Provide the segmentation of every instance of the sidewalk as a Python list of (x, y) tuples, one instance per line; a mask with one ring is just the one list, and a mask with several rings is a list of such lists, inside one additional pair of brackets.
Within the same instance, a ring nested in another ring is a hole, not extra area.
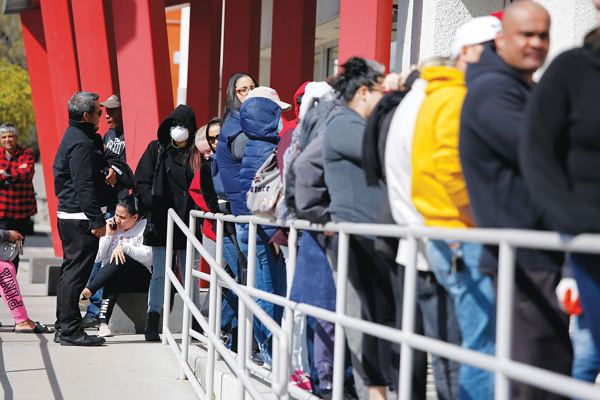
[[(155, 343), (145, 342), (143, 335), (119, 335), (108, 339), (104, 346), (90, 348), (62, 346), (53, 342), (54, 334), (16, 334), (12, 332), (14, 321), (4, 301), (0, 306), (0, 321), (4, 324), (0, 329), (0, 392), (4, 394), (4, 399), (86, 399), (104, 398), (109, 399), (197, 399), (190, 382), (178, 380), (179, 367), (170, 347)], [(43, 233), (27, 238), (24, 255), (19, 266), (18, 279), (25, 304), (30, 318), (51, 326), (55, 320), (56, 297), (45, 296), (45, 284), (29, 284), (27, 278), (30, 257), (53, 256), (49, 236)], [(91, 335), (95, 330), (87, 330)]]

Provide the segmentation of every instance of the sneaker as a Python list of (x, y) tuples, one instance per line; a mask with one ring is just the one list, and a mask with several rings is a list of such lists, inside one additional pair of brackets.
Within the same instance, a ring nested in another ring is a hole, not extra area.
[(93, 318), (86, 315), (82, 318), (81, 327), (85, 329), (86, 328), (95, 328), (99, 326), (99, 322), (97, 318)]
[(102, 324), (99, 326), (98, 335), (100, 337), (111, 337), (115, 335), (113, 333), (107, 324)]

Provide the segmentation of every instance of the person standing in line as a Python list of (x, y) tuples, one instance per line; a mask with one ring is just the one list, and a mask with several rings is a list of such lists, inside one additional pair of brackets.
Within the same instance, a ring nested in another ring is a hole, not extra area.
[[(109, 130), (105, 134), (103, 139), (104, 143), (104, 151), (106, 157), (116, 157), (126, 164), (125, 142), (123, 128), (123, 124), (120, 94), (114, 94), (108, 98), (105, 102), (99, 104), (106, 108), (106, 120), (109, 126)], [(102, 287), (89, 298), (90, 303), (82, 320), (82, 327), (86, 328), (99, 326), (99, 315), (102, 299)], [(94, 264), (88, 283), (89, 284), (93, 281), (102, 266), (101, 261)], [(114, 207), (110, 207), (107, 211), (105, 216), (108, 220), (114, 216)], [(118, 198), (125, 196), (129, 193), (129, 189), (124, 189), (118, 193)], [(109, 179), (115, 176), (115, 171), (110, 167), (108, 173)]]
[[(459, 157), (459, 138), (460, 116), (464, 98), (467, 92), (464, 75), (466, 70), (479, 61), (485, 43), (494, 39), (500, 28), (500, 21), (493, 16), (477, 17), (457, 29), (453, 47), (452, 56), (456, 66), (430, 66), (424, 68), (420, 77), (429, 83), (425, 89), (426, 96), (421, 105), (416, 119), (412, 149), (412, 202), (424, 219), (425, 225), (440, 228), (474, 228), (469, 199)], [(491, 355), (495, 354), (495, 291), (490, 277), (479, 272), (479, 261), (482, 247), (479, 243), (450, 240), (429, 240), (425, 246), (426, 255), (436, 278), (453, 300), (461, 336), (462, 347)], [(461, 364), (459, 374), (458, 399), (491, 399), (494, 395), (494, 373), (466, 364)]]
[[(32, 181), (34, 174), (34, 166), (35, 160), (33, 152), (29, 149), (18, 146), (18, 131), (16, 125), (8, 122), (0, 126), (0, 139), (3, 146), (0, 150), (0, 229), (9, 230), (15, 230), (23, 234), (30, 231), (31, 217), (37, 213), (37, 205)], [(16, 271), (18, 271), (19, 261), (19, 254), (13, 261)]]
[(58, 199), (58, 228), (62, 244), (64, 257), (57, 287), (57, 317), (55, 341), (63, 345), (86, 346), (95, 346), (105, 344), (105, 338), (87, 335), (80, 325), (82, 320), (79, 308), (79, 297), (90, 275), (99, 244), (99, 238), (106, 234), (106, 223), (102, 207), (115, 201), (105, 174), (107, 166), (104, 156), (102, 137), (96, 133), (102, 112), (97, 94), (83, 91), (74, 94), (68, 102), (69, 125), (60, 143), (53, 166), (55, 193)]
[[(530, 1), (518, 1), (505, 8), (502, 28), (494, 42), (485, 48), (478, 63), (470, 66), (466, 73), (467, 92), (461, 117), (459, 152), (476, 226), (484, 228), (506, 228), (552, 230), (552, 223), (533, 200), (521, 172), (522, 166), (519, 160), (519, 143), (523, 140), (525, 112), (534, 84), (533, 75), (543, 64), (548, 53), (550, 38), (550, 15), (541, 5)], [(568, 317), (560, 310), (554, 290), (560, 280), (564, 258), (562, 253), (520, 248), (516, 253), (516, 280), (513, 310), (512, 354), (514, 360), (567, 375), (570, 374), (573, 354), (568, 331)], [(564, 397), (518, 382), (512, 382), (512, 399), (563, 399)], [(496, 285), (498, 274), (498, 246), (484, 246), (479, 269), (491, 275)]]
[[(533, 93), (525, 120), (526, 126), (519, 153), (524, 179), (534, 201), (547, 214), (555, 229), (567, 235), (576, 235), (584, 233), (600, 233), (600, 181), (596, 169), (600, 148), (598, 129), (600, 125), (600, 114), (596, 111), (600, 105), (600, 26), (587, 35), (583, 46), (561, 54), (551, 63)], [(600, 311), (596, 305), (600, 295), (600, 258), (599, 254), (572, 253), (567, 256), (573, 277), (563, 277), (556, 290), (559, 302), (568, 314), (574, 314), (572, 325), (572, 339), (574, 354), (572, 373), (574, 378), (594, 382), (600, 369)], [(600, 0), (594, 0), (597, 18), (600, 23)]]
[[(148, 310), (145, 334), (145, 341), (160, 341), (159, 330), (160, 313), (164, 302), (165, 269), (166, 259), (167, 213), (172, 207), (183, 221), (188, 221), (190, 212), (194, 207), (194, 203), (188, 191), (193, 179), (193, 174), (188, 155), (188, 149), (194, 145), (194, 135), (197, 129), (195, 114), (192, 108), (186, 105), (179, 105), (160, 125), (157, 132), (157, 139), (149, 143), (138, 164), (135, 175), (137, 183), (133, 190), (133, 194), (140, 199), (148, 211), (147, 223), (144, 233), (144, 244), (152, 247), (152, 277), (150, 283), (148, 297)], [(181, 230), (175, 228), (173, 238), (173, 265), (183, 276), (185, 269), (187, 239)], [(193, 292), (193, 301), (199, 309), (199, 291), (197, 286)]]

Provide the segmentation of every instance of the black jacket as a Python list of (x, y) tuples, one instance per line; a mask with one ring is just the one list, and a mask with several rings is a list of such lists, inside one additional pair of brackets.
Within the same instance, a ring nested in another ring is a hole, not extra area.
[(105, 175), (104, 171), (107, 165), (104, 155), (103, 143), (102, 138), (99, 134), (95, 133), (96, 129), (92, 123), (69, 120), (69, 126), (66, 130), (58, 149), (53, 166), (54, 183), (55, 193), (59, 201), (58, 206), (58, 211), (73, 213), (83, 212), (90, 221), (91, 229), (96, 229), (106, 224), (101, 207), (116, 203), (116, 190), (105, 184)]
[[(459, 153), (475, 223), (479, 227), (547, 230), (551, 227), (541, 211), (534, 203), (528, 191), (521, 173), (518, 155), (519, 143), (523, 135), (525, 111), (532, 88), (519, 72), (504, 62), (489, 44), (483, 52), (479, 63), (469, 65), (466, 74), (467, 93), (462, 110), (459, 143)], [(520, 249), (517, 252), (517, 262), (521, 267), (535, 269), (559, 269), (563, 258), (557, 253)], [(497, 265), (497, 247), (486, 246), (481, 258), (481, 265), (484, 270), (495, 269)]]
[(526, 182), (531, 189), (532, 197), (548, 214), (557, 230), (572, 234), (588, 232), (600, 233), (600, 177), (598, 170), (600, 155), (600, 111), (598, 113), (600, 85), (600, 30), (595, 41), (583, 47), (568, 51), (558, 56), (549, 67), (534, 91), (526, 121), (527, 127), (521, 149), (521, 161)]
[[(194, 203), (190, 196), (188, 191), (193, 178), (193, 173), (186, 153), (188, 148), (194, 144), (194, 134), (197, 129), (195, 115), (190, 106), (180, 105), (161, 124), (157, 132), (158, 140), (151, 141), (138, 164), (135, 175), (137, 183), (133, 190), (134, 195), (138, 197), (149, 210), (147, 217), (148, 222), (144, 236), (144, 244), (151, 246), (166, 246), (167, 213), (169, 208), (173, 208), (187, 225), (190, 211), (194, 208)], [(176, 148), (172, 146), (169, 132), (174, 120), (181, 122), (187, 127), (190, 133), (186, 148)], [(185, 249), (186, 245), (185, 235), (176, 226), (174, 236), (173, 248), (178, 250)]]

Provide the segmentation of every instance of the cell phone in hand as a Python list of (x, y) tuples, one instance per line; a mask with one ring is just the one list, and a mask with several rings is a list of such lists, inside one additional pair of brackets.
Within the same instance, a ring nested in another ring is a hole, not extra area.
[(117, 225), (115, 221), (113, 220), (111, 221), (110, 222), (110, 226), (111, 230), (117, 230)]

